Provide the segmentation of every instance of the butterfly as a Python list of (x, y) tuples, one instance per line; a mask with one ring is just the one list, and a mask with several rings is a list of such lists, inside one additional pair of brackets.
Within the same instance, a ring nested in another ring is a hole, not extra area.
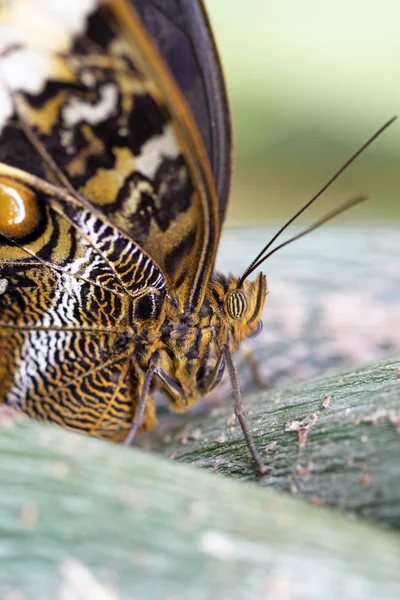
[(162, 388), (173, 411), (183, 411), (219, 384), (226, 366), (233, 388), (235, 411), (260, 474), (265, 472), (264, 462), (256, 448), (243, 411), (239, 384), (232, 357), (240, 343), (259, 331), (267, 289), (265, 274), (258, 273), (252, 282), (247, 278), (268, 256), (269, 243), (240, 277), (226, 276), (213, 270), (230, 187), (231, 165), (231, 129), (228, 105), (219, 59), (203, 4), (199, 1), (169, 3), (115, 0), (74, 3), (16, 0), (12, 3), (0, 2), (0, 380), (0, 401), (23, 411), (29, 416), (110, 441), (131, 443), (136, 434), (151, 429), (157, 421), (151, 391)]

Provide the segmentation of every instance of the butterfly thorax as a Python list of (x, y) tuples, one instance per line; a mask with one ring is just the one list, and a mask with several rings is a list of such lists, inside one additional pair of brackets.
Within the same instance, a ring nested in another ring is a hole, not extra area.
[[(267, 291), (265, 276), (260, 274), (253, 283), (245, 281), (242, 287), (238, 288), (238, 278), (216, 274), (210, 280), (203, 302), (199, 310), (188, 310), (179, 313), (178, 304), (172, 297), (166, 296), (162, 324), (152, 331), (152, 338), (146, 345), (146, 353), (136, 357), (143, 370), (154, 360), (165, 374), (180, 387), (176, 390), (167, 388), (172, 408), (177, 411), (184, 410), (214, 387), (222, 376), (223, 368), (220, 361), (224, 346), (232, 353), (236, 350), (239, 344), (256, 330), (264, 304)], [(142, 331), (141, 340), (146, 339)]]

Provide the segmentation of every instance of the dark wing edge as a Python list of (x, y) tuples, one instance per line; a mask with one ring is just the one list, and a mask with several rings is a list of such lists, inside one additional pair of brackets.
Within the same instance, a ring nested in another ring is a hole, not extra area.
[(160, 53), (167, 64), (179, 88), (185, 97), (203, 140), (213, 174), (218, 200), (220, 227), (223, 224), (228, 202), (231, 183), (232, 167), (232, 130), (230, 108), (219, 53), (203, 0), (130, 0), (158, 48)]
[(211, 131), (212, 157), (211, 164), (218, 197), (220, 224), (221, 228), (224, 221), (231, 185), (233, 148), (231, 116), (226, 87), (221, 62), (208, 16), (203, 1), (187, 0), (186, 1), (194, 15), (193, 24), (198, 23), (200, 28), (192, 27), (193, 37), (197, 44), (196, 49), (202, 59), (203, 72), (211, 122)]

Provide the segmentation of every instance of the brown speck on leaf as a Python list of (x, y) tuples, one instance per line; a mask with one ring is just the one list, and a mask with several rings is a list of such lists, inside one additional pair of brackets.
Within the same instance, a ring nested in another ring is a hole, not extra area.
[(323, 504), (323, 499), (317, 496), (313, 496), (310, 501), (311, 501), (312, 504), (318, 506)]
[(308, 415), (301, 421), (294, 420), (285, 424), (285, 431), (292, 431), (298, 433), (298, 442), (299, 448), (304, 447), (307, 441), (308, 436), (310, 431), (314, 426), (318, 420), (318, 413), (312, 413)]
[(221, 462), (219, 458), (215, 458), (212, 463), (212, 469), (213, 471), (217, 470), (217, 469), (219, 466)]
[(363, 422), (372, 424), (374, 426), (386, 419), (391, 423), (395, 429), (397, 433), (400, 433), (400, 409), (387, 409), (379, 408), (368, 415), (362, 418)]
[(269, 452), (275, 449), (277, 445), (277, 441), (275, 440), (272, 441), (266, 445), (265, 450), (267, 452)]
[(338, 378), (337, 383), (342, 383), (343, 381), (343, 379), (339, 379)]
[(311, 460), (306, 466), (299, 464), (296, 465), (296, 472), (299, 477), (303, 479), (308, 479), (312, 471), (314, 465), (313, 464)]
[(39, 517), (39, 513), (37, 507), (32, 504), (25, 504), (21, 506), (19, 517), (20, 521), (23, 528), (28, 531), (34, 531), (37, 525)]
[(274, 402), (273, 400), (274, 404), (278, 404), (281, 400), (281, 396), (279, 395), (277, 395), (274, 400)]
[(400, 367), (395, 367), (394, 370), (396, 371), (400, 371)]
[(321, 405), (321, 407), (325, 409), (328, 408), (331, 403), (332, 398), (331, 394), (328, 394), (322, 402)]
[(387, 409), (383, 409), (379, 408), (368, 415), (366, 417), (362, 418), (362, 421), (374, 425), (386, 418), (388, 416), (388, 412)]
[(396, 432), (400, 434), (400, 410), (391, 410), (389, 415), (389, 419), (390, 423), (395, 427)]
[(309, 430), (307, 429), (302, 429), (298, 431), (298, 443), (299, 447), (304, 447), (307, 441)]
[(372, 480), (372, 478), (370, 474), (369, 473), (365, 473), (362, 478), (361, 481), (361, 483), (363, 487), (367, 487), (371, 484)]

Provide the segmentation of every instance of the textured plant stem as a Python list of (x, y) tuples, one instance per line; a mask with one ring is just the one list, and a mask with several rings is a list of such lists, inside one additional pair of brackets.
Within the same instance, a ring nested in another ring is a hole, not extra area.
[[(317, 379), (268, 392), (260, 392), (244, 398), (244, 405), (255, 442), (268, 469), (268, 473), (258, 485), (270, 486), (306, 497), (319, 504), (329, 504), (396, 528), (400, 527), (400, 357), (355, 370)], [(239, 479), (257, 481), (258, 475), (255, 465), (250, 458), (241, 430), (234, 418), (231, 400), (227, 400), (226, 405), (212, 410), (174, 428), (163, 429), (137, 441), (141, 446), (196, 466)]]

